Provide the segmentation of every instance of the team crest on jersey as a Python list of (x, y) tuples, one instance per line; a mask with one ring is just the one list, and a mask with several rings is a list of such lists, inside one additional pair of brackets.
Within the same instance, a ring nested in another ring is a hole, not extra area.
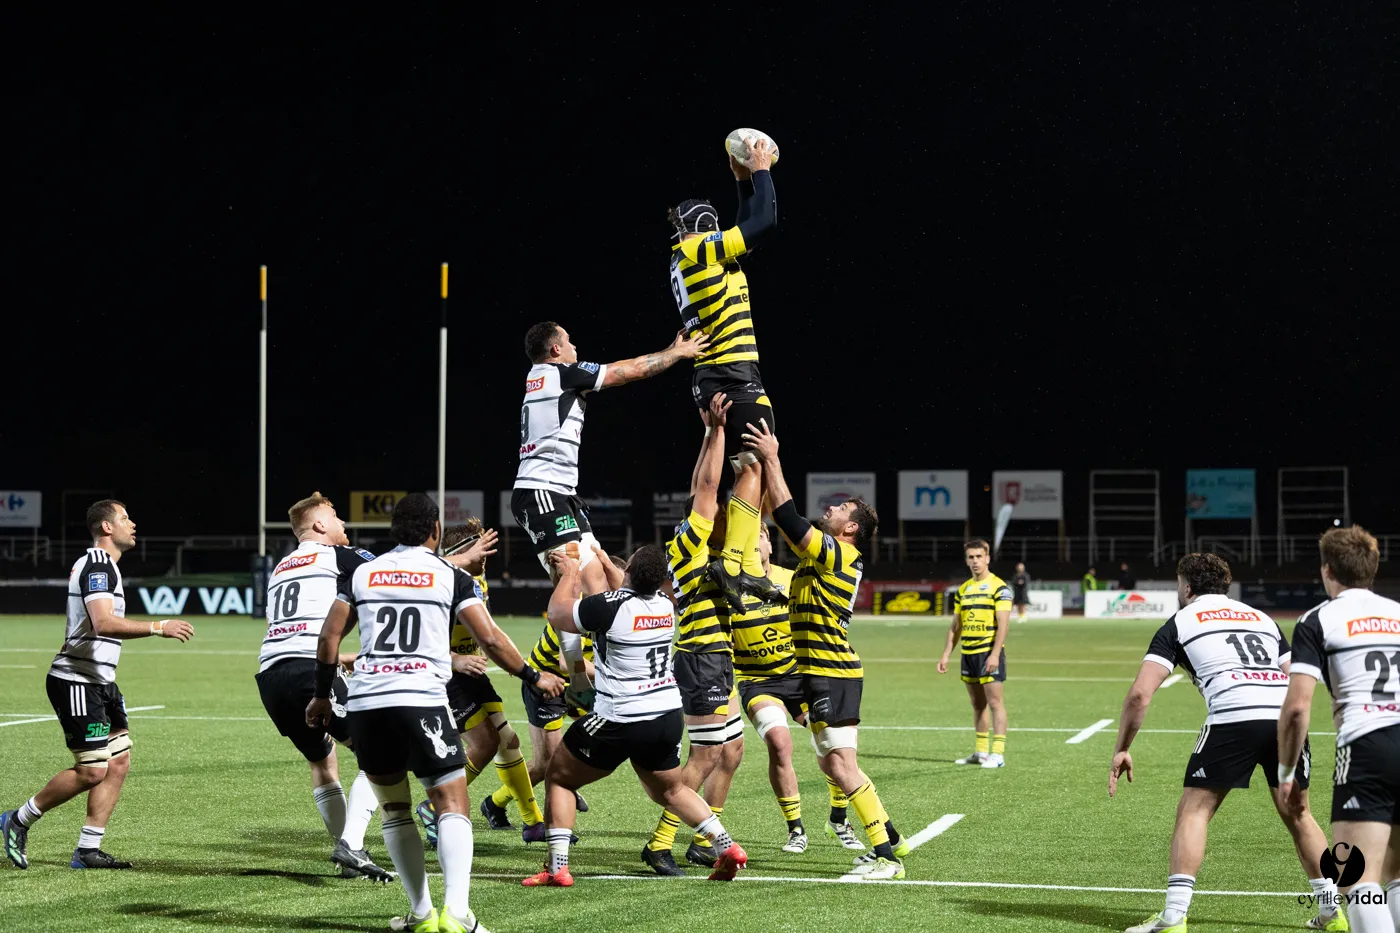
[(1367, 634), (1387, 634), (1400, 636), (1400, 620), (1377, 617), (1367, 617), (1350, 620), (1347, 624), (1347, 631), (1348, 637)]
[(645, 631), (673, 627), (673, 615), (666, 615), (636, 616), (634, 620), (633, 631)]
[(88, 575), (88, 590), (91, 592), (104, 592), (109, 590), (109, 575), (105, 572), (93, 572)]
[(985, 591), (989, 589), (989, 584), (984, 583), (978, 586), (978, 591)]
[(318, 553), (304, 555), (291, 555), (279, 563), (274, 570), (274, 575), (289, 570), (303, 567), (311, 565), (315, 563), (319, 555)]
[(525, 392), (528, 394), (542, 389), (544, 385), (545, 380), (543, 375), (533, 378), (527, 379)]
[(373, 587), (382, 587), (387, 586), (417, 588), (431, 588), (434, 584), (434, 574), (430, 572), (392, 571), (374, 571), (369, 575), (368, 586)]

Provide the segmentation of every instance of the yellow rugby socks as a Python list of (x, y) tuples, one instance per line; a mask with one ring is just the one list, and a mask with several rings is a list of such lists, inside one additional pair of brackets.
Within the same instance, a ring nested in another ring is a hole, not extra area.
[[(496, 755), (496, 771), (501, 781), (518, 803), (523, 822), (528, 826), (542, 822), (543, 815), (533, 793), (533, 788), (526, 763), (519, 749), (508, 749)], [(494, 792), (491, 799), (495, 800)]]
[(847, 796), (836, 782), (828, 776), (826, 780), (829, 788), (830, 808), (829, 821), (838, 825), (845, 822), (847, 818), (847, 812), (848, 800)]
[(985, 732), (976, 732), (975, 745), (975, 751), (979, 754), (984, 756), (989, 753), (989, 733)]
[(877, 856), (893, 860), (894, 857), (886, 824), (888, 818), (871, 782), (868, 780), (849, 795), (850, 805), (854, 809)]
[(663, 810), (660, 820), (646, 848), (656, 851), (668, 851), (673, 847), (677, 831), (680, 824), (679, 818), (668, 810)]
[(791, 797), (777, 797), (777, 801), (787, 823), (789, 831), (804, 829), (801, 814), (800, 795)]
[(736, 495), (731, 496), (727, 508), (727, 520), (723, 557), (726, 574), (735, 575), (742, 571), (758, 576), (763, 576), (762, 565), (758, 558), (758, 539), (761, 520), (758, 508)]
[(1000, 755), (1004, 754), (1005, 739), (1005, 735), (994, 734), (992, 737), (991, 754)]

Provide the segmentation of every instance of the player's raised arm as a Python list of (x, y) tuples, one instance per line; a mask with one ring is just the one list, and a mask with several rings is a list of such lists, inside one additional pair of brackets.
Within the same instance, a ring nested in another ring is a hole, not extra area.
[(519, 678), (547, 697), (556, 697), (563, 691), (565, 684), (561, 678), (551, 673), (538, 671), (532, 666), (526, 663), (511, 639), (498, 627), (481, 601), (477, 600), (463, 607), (459, 612), (458, 618), (466, 625), (485, 654), (501, 668)]
[(581, 588), (579, 561), (568, 557), (561, 551), (551, 552), (550, 561), (557, 575), (557, 582), (547, 609), (547, 621), (558, 633), (581, 634), (574, 620), (574, 606)]
[(690, 493), (694, 497), (693, 510), (702, 517), (711, 520), (716, 518), (718, 507), (718, 491), (724, 460), (726, 417), (731, 405), (724, 393), (716, 393), (710, 400), (709, 410), (704, 413), (707, 429), (692, 479)]
[(1144, 720), (1147, 709), (1154, 694), (1173, 670), (1153, 657), (1142, 662), (1137, 677), (1127, 693), (1120, 713), (1118, 734), (1110, 767), (1108, 791), (1110, 797), (1115, 795), (1119, 776), (1126, 776), (1129, 782), (1133, 780), (1132, 771), (1133, 765), (1129, 749)]
[(739, 190), (739, 205), (735, 223), (742, 235), (745, 251), (752, 250), (758, 242), (767, 237), (777, 227), (776, 196), (770, 171), (772, 156), (767, 140), (757, 140), (753, 146), (752, 153), (754, 168), (751, 172), (730, 156), (731, 168), (734, 172)]
[(643, 356), (622, 360), (607, 364), (601, 388), (618, 386), (660, 374), (681, 360), (694, 359), (709, 345), (709, 337), (701, 332), (690, 336), (682, 329), (668, 348)]
[(757, 425), (747, 424), (743, 439), (747, 447), (753, 450), (763, 464), (763, 477), (765, 492), (771, 505), (773, 519), (794, 549), (803, 556), (815, 557), (821, 546), (821, 536), (816, 534), (811, 522), (799, 515), (782, 471), (778, 453), (779, 443), (766, 424)]

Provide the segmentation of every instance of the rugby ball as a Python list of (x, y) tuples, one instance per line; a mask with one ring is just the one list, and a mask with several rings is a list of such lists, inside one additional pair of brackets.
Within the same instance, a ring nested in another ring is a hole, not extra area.
[(772, 165), (777, 165), (779, 158), (778, 144), (767, 133), (751, 128), (740, 128), (731, 132), (726, 139), (726, 147), (728, 152), (737, 161), (747, 167), (752, 168), (748, 161), (751, 153), (750, 146), (751, 141), (755, 142), (760, 139), (767, 140), (772, 156)]

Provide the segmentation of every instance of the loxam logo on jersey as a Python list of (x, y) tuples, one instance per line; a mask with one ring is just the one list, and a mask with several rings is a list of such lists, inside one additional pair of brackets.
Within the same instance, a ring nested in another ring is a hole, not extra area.
[(1213, 610), (1205, 610), (1197, 614), (1198, 623), (1202, 623), (1214, 621), (1262, 621), (1261, 617), (1255, 612), (1245, 611), (1228, 608)]
[(320, 554), (310, 554), (308, 555), (292, 555), (285, 559), (276, 566), (274, 570), (274, 575), (289, 570), (304, 567), (314, 564)]
[(368, 674), (401, 673), (428, 670), (430, 665), (426, 661), (418, 660), (416, 661), (392, 662), (381, 663), (364, 662), (359, 669), (360, 673)]
[(1287, 683), (1290, 676), (1280, 671), (1238, 671), (1230, 674), (1229, 679), (1233, 681), (1274, 682)]
[(430, 572), (388, 571), (374, 571), (369, 575), (368, 586), (373, 587), (393, 587), (430, 588), (434, 586), (434, 574)]
[(668, 615), (640, 616), (634, 617), (633, 631), (645, 631), (673, 627), (673, 615)]
[(544, 387), (545, 379), (543, 375), (526, 380), (526, 394), (541, 390)]
[(1348, 637), (1367, 634), (1388, 634), (1400, 636), (1400, 620), (1377, 617), (1367, 617), (1350, 620), (1347, 624), (1347, 631)]
[(308, 627), (307, 623), (300, 623), (295, 625), (285, 626), (274, 626), (269, 628), (267, 637), (270, 638), (294, 634), (307, 631)]

